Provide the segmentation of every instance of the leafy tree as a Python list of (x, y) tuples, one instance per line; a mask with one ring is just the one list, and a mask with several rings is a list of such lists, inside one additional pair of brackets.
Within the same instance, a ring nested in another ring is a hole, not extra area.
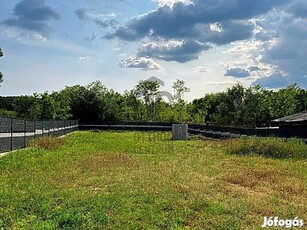
[(185, 93), (190, 91), (190, 89), (185, 86), (185, 82), (182, 80), (177, 79), (173, 84), (173, 88), (175, 93), (173, 97), (173, 99), (175, 103), (175, 107), (179, 108), (178, 109), (179, 117), (179, 122), (182, 122), (183, 118), (183, 113), (185, 102), (183, 98)]
[(175, 93), (173, 102), (169, 103), (162, 100), (159, 96), (159, 83), (151, 81), (140, 81), (133, 89), (122, 94), (108, 89), (99, 81), (97, 81), (85, 86), (76, 85), (71, 87), (67, 87), (63, 90), (59, 92), (36, 94), (31, 96), (9, 97), (0, 97), (0, 115), (4, 116), (25, 118), (30, 119), (79, 119), (83, 122), (94, 121), (105, 121), (113, 123), (131, 121), (151, 121), (155, 120), (163, 122), (176, 122), (181, 121), (197, 123), (212, 122), (222, 125), (245, 126), (254, 126), (264, 125), (272, 119), (285, 116), (303, 111), (307, 109), (307, 90), (301, 88), (295, 84), (283, 89), (275, 91), (263, 89), (260, 85), (246, 88), (239, 84), (235, 85), (223, 92), (207, 94), (203, 97), (195, 100), (191, 103), (186, 103), (183, 98), (184, 94), (190, 90), (185, 86), (183, 81), (177, 80), (173, 86)]
[(133, 89), (129, 91), (126, 90), (123, 96), (124, 96), (125, 105), (126, 107), (125, 111), (126, 115), (122, 114), (122, 116), (126, 116), (129, 117), (129, 121), (142, 121), (146, 120), (146, 108), (143, 102), (144, 101), (139, 100), (138, 97), (137, 93), (135, 89)]
[(103, 103), (100, 99), (96, 87), (92, 88), (91, 89), (91, 85), (85, 86), (76, 85), (71, 87), (66, 87), (61, 93), (65, 94), (69, 98), (69, 102), (72, 116), (73, 119), (79, 119), (84, 122), (85, 121), (91, 121), (104, 120), (105, 105)]
[(295, 113), (299, 112), (302, 108), (301, 104), (304, 103), (300, 98), (301, 98), (301, 91), (298, 85), (296, 84), (292, 84), (294, 85), (291, 85), (286, 88), (281, 89), (276, 92), (272, 92), (271, 95), (273, 102), (271, 105), (271, 110), (272, 118), (275, 118), (287, 116)]
[(40, 95), (41, 113), (40, 118), (43, 119), (55, 119), (56, 117), (56, 103), (54, 99), (46, 92)]
[(160, 85), (158, 82), (154, 81), (150, 81), (146, 80), (147, 81), (140, 80), (142, 81), (139, 81), (135, 88), (135, 90), (136, 94), (142, 98), (147, 106), (148, 113), (150, 117), (151, 120), (155, 120), (155, 103), (157, 99), (157, 97), (159, 93), (159, 89)]
[(13, 107), (14, 100), (18, 97), (14, 96), (15, 97), (10, 96), (12, 97), (0, 97), (0, 108), (6, 110), (13, 111), (14, 109), (14, 105)]
[(41, 105), (38, 94), (34, 94), (33, 96), (21, 96), (17, 98), (16, 99), (14, 102), (14, 110), (17, 114), (19, 118), (32, 119), (39, 119), (41, 116)]
[(171, 104), (164, 101), (160, 98), (156, 101), (156, 106), (155, 104), (156, 110), (156, 117), (157, 121), (164, 122), (175, 122), (176, 120), (176, 112)]
[(53, 92), (50, 96), (53, 98), (55, 107), (55, 119), (61, 120), (65, 120), (70, 118), (72, 117), (71, 112), (70, 103), (70, 99), (67, 94), (66, 94), (63, 92)]
[(243, 123), (245, 126), (250, 126), (255, 127), (258, 125), (263, 125), (267, 123), (270, 119), (270, 113), (269, 109), (270, 107), (270, 103), (268, 91), (264, 89), (259, 85), (255, 86), (253, 86), (246, 89), (245, 90), (244, 94), (243, 109), (242, 115)]
[(190, 92), (190, 89), (189, 88), (185, 86), (185, 82), (182, 80), (177, 79), (173, 84), (173, 87), (172, 88), (174, 89), (175, 93), (173, 97), (173, 98), (177, 103), (184, 102), (183, 98), (185, 93), (188, 92)]
[(0, 117), (5, 117), (16, 118), (17, 117), (17, 113), (15, 111), (11, 111), (3, 109), (0, 109)]

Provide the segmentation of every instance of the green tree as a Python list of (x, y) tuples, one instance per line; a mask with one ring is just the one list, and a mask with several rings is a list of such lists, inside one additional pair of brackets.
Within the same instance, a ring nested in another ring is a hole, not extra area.
[(286, 116), (299, 112), (303, 109), (301, 105), (304, 101), (301, 101), (301, 90), (297, 84), (293, 84), (285, 88), (281, 89), (276, 92), (272, 92), (271, 95), (272, 96), (271, 100), (273, 100), (273, 103), (271, 103), (271, 112), (272, 118), (277, 118)]
[(17, 113), (15, 111), (11, 111), (2, 109), (0, 109), (0, 117), (5, 117), (16, 118), (17, 117)]
[(55, 107), (55, 119), (62, 120), (66, 120), (72, 117), (70, 105), (70, 99), (67, 94), (66, 94), (63, 92), (53, 92), (50, 96), (53, 98)]
[(243, 123), (245, 126), (250, 126), (255, 127), (258, 125), (265, 125), (270, 119), (270, 107), (269, 92), (261, 87), (260, 85), (256, 85), (258, 86), (253, 86), (246, 89), (245, 90), (244, 94), (243, 109), (242, 115)]
[(183, 98), (185, 93), (189, 92), (190, 90), (189, 88), (185, 86), (185, 82), (182, 80), (177, 79), (173, 84), (173, 88), (175, 93), (173, 97), (175, 107), (177, 107), (178, 111), (179, 118), (179, 122), (182, 122), (183, 120), (183, 114), (185, 103), (184, 99)]
[(39, 119), (41, 116), (41, 106), (40, 99), (38, 94), (34, 94), (33, 96), (21, 96), (15, 99), (14, 104), (14, 110), (17, 114), (19, 118), (32, 119)]
[(155, 120), (155, 103), (158, 97), (160, 84), (159, 83), (155, 81), (141, 80), (142, 81), (139, 81), (135, 88), (135, 90), (136, 94), (142, 98), (147, 106), (147, 110), (148, 112), (149, 118), (151, 121)]
[(41, 113), (40, 118), (43, 119), (55, 119), (56, 117), (56, 103), (54, 99), (47, 93), (49, 92), (46, 92), (40, 95), (40, 101)]
[(84, 86), (77, 85), (70, 87), (66, 87), (61, 93), (65, 94), (68, 96), (72, 117), (74, 119), (79, 119), (82, 121), (93, 121), (104, 120), (104, 111), (105, 107), (103, 103), (100, 99), (95, 90), (91, 90), (89, 86)]
[(126, 90), (123, 96), (127, 107), (126, 112), (127, 113), (129, 113), (125, 116), (128, 116), (130, 121), (145, 121), (146, 119), (146, 106), (145, 106), (143, 101), (138, 99), (138, 95), (135, 89), (129, 90), (131, 91)]

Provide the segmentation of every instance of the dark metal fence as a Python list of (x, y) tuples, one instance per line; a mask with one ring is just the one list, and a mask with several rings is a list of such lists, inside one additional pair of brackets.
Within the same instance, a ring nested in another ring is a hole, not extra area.
[(307, 131), (306, 127), (274, 127), (250, 128), (228, 127), (217, 126), (205, 125), (193, 125), (189, 124), (189, 133), (194, 134), (200, 134), (206, 137), (223, 139), (226, 138), (232, 138), (248, 136), (269, 137), (274, 137), (291, 138), (293, 137), (305, 139), (307, 138)]
[(6, 118), (0, 117), (0, 153), (14, 150), (26, 147), (28, 141), (36, 138), (50, 136), (58, 137), (74, 131), (78, 130), (78, 121), (74, 120), (61, 121), (49, 120), (28, 120), (22, 119)]
[[(274, 127), (252, 128), (229, 127), (219, 126), (191, 124), (188, 124), (188, 130), (190, 134), (201, 135), (205, 136), (205, 137), (222, 139), (227, 138), (234, 138), (248, 136), (270, 137), (270, 136), (286, 138), (296, 137), (306, 139), (307, 137), (307, 131), (306, 127)], [(114, 124), (110, 123), (102, 122), (89, 122), (87, 123), (83, 123), (79, 125), (79, 130), (119, 130), (142, 131), (171, 131), (173, 123), (153, 122), (130, 122)]]
[(108, 130), (121, 131), (119, 130), (128, 131), (171, 131), (172, 129), (172, 123), (139, 123), (139, 124), (135, 122), (133, 123), (117, 124), (113, 124), (98, 122), (100, 123), (86, 124), (80, 124), (79, 127), (80, 130)]

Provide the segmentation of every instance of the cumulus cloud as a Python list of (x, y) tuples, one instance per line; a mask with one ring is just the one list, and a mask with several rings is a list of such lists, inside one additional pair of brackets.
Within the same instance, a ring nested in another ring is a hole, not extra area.
[(221, 22), (222, 23), (230, 22), (236, 20), (249, 19), (269, 11), (273, 7), (283, 3), (288, 2), (288, 0), (272, 0), (268, 1), (264, 0), (256, 0), (252, 1), (240, 0), (221, 0), (217, 1), (205, 0), (194, 0), (193, 3), (187, 5), (180, 2), (178, 2), (171, 7), (166, 5), (140, 17), (133, 19), (125, 26), (120, 27), (116, 32), (107, 36), (107, 38), (112, 38), (117, 37), (124, 40), (136, 40), (147, 36), (153, 34), (157, 36), (165, 37), (191, 34), (189, 32), (195, 33), (195, 27), (198, 25), (207, 25), (211, 23)]
[[(146, 38), (162, 39), (163, 41), (180, 40), (186, 41), (183, 45), (170, 46), (165, 44), (159, 45), (150, 43), (141, 47), (138, 54), (142, 56), (147, 56), (168, 61), (176, 61), (181, 63), (197, 59), (201, 52), (210, 48), (207, 44), (224, 45), (237, 41), (249, 39), (253, 37), (255, 24), (248, 20), (266, 13), (279, 5), (289, 2), (291, 0), (255, 0), (251, 1), (243, 0), (219, 0), (215, 1), (209, 0), (178, 1), (174, 0), (161, 0), (159, 8), (148, 13), (135, 18), (129, 21), (126, 25), (122, 25), (112, 33), (107, 34), (103, 37), (107, 39), (112, 39), (116, 38), (127, 41), (137, 41)], [(189, 45), (191, 49), (186, 49)]]
[(252, 23), (239, 21), (240, 22), (234, 21), (229, 21), (227, 22), (219, 23), (217, 28), (215, 25), (217, 24), (210, 24), (209, 26), (210, 30), (205, 30), (205, 32), (206, 33), (201, 32), (204, 31), (204, 30), (200, 30), (199, 33), (199, 40), (213, 43), (214, 44), (221, 45), (228, 44), (235, 41), (243, 40), (251, 38), (253, 34), (254, 26)]
[(90, 21), (94, 23), (98, 26), (102, 28), (113, 28), (117, 26), (118, 22), (114, 18), (110, 18), (115, 16), (113, 15), (97, 14), (90, 11), (84, 8), (80, 8), (75, 11), (76, 16), (82, 21)]
[(163, 5), (172, 6), (178, 2), (181, 2), (187, 4), (191, 3), (191, 1), (189, 0), (155, 0), (157, 1), (159, 6), (165, 6)]
[(156, 63), (152, 60), (148, 58), (142, 57), (130, 57), (126, 59), (125, 59), (120, 62), (120, 67), (125, 68), (133, 68), (143, 70), (163, 70), (163, 67), (157, 63)]
[(199, 54), (203, 51), (211, 48), (209, 45), (195, 41), (183, 41), (169, 40), (171, 41), (151, 42), (147, 43), (140, 47), (138, 51), (138, 56), (150, 57), (166, 61), (176, 61), (182, 63), (197, 59)]
[(46, 6), (44, 0), (23, 0), (15, 5), (14, 9), (13, 18), (7, 19), (1, 23), (9, 27), (15, 27), (30, 31), (33, 31), (45, 34), (49, 32), (50, 28), (47, 22), (51, 20), (56, 20), (60, 19), (60, 16), (55, 10), (48, 6)]
[[(278, 34), (272, 38), (269, 42), (265, 43), (262, 55), (261, 62), (270, 64), (275, 67), (276, 71), (283, 73), (289, 83), (298, 83), (302, 87), (307, 87), (307, 58), (306, 60), (307, 52), (307, 34), (306, 19), (301, 17), (297, 17), (293, 14), (275, 12), (276, 14), (263, 20), (261, 25), (268, 34), (278, 31)], [(266, 79), (263, 83), (272, 84)], [(288, 8), (291, 9), (292, 5)]]
[(268, 77), (264, 77), (259, 79), (252, 83), (252, 85), (260, 85), (266, 88), (272, 89), (277, 88), (282, 88), (287, 86), (291, 84), (291, 83), (283, 74), (277, 73), (278, 74), (274, 74)]
[(235, 68), (231, 68), (227, 69), (225, 74), (223, 75), (226, 76), (230, 76), (238, 78), (244, 78), (250, 76), (249, 70), (248, 72), (247, 70), (242, 68), (237, 67)]

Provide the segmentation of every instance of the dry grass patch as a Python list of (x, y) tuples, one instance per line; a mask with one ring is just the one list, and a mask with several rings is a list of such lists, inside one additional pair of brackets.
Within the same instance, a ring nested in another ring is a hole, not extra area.
[(84, 160), (81, 164), (91, 169), (95, 169), (98, 167), (110, 168), (119, 167), (130, 167), (134, 166), (137, 162), (137, 160), (130, 156), (126, 154), (122, 153), (100, 153), (102, 154), (97, 154), (89, 156), (86, 160)]
[(53, 137), (43, 137), (38, 139), (30, 141), (27, 145), (27, 147), (32, 147), (39, 148), (47, 150), (53, 150), (57, 149), (65, 144), (65, 139), (61, 138)]
[(281, 176), (276, 171), (276, 169), (261, 168), (259, 169), (239, 169), (232, 171), (228, 172), (221, 176), (222, 179), (228, 183), (234, 184), (253, 189), (257, 188), (255, 187), (271, 184), (273, 184), (277, 182), (277, 178)]

